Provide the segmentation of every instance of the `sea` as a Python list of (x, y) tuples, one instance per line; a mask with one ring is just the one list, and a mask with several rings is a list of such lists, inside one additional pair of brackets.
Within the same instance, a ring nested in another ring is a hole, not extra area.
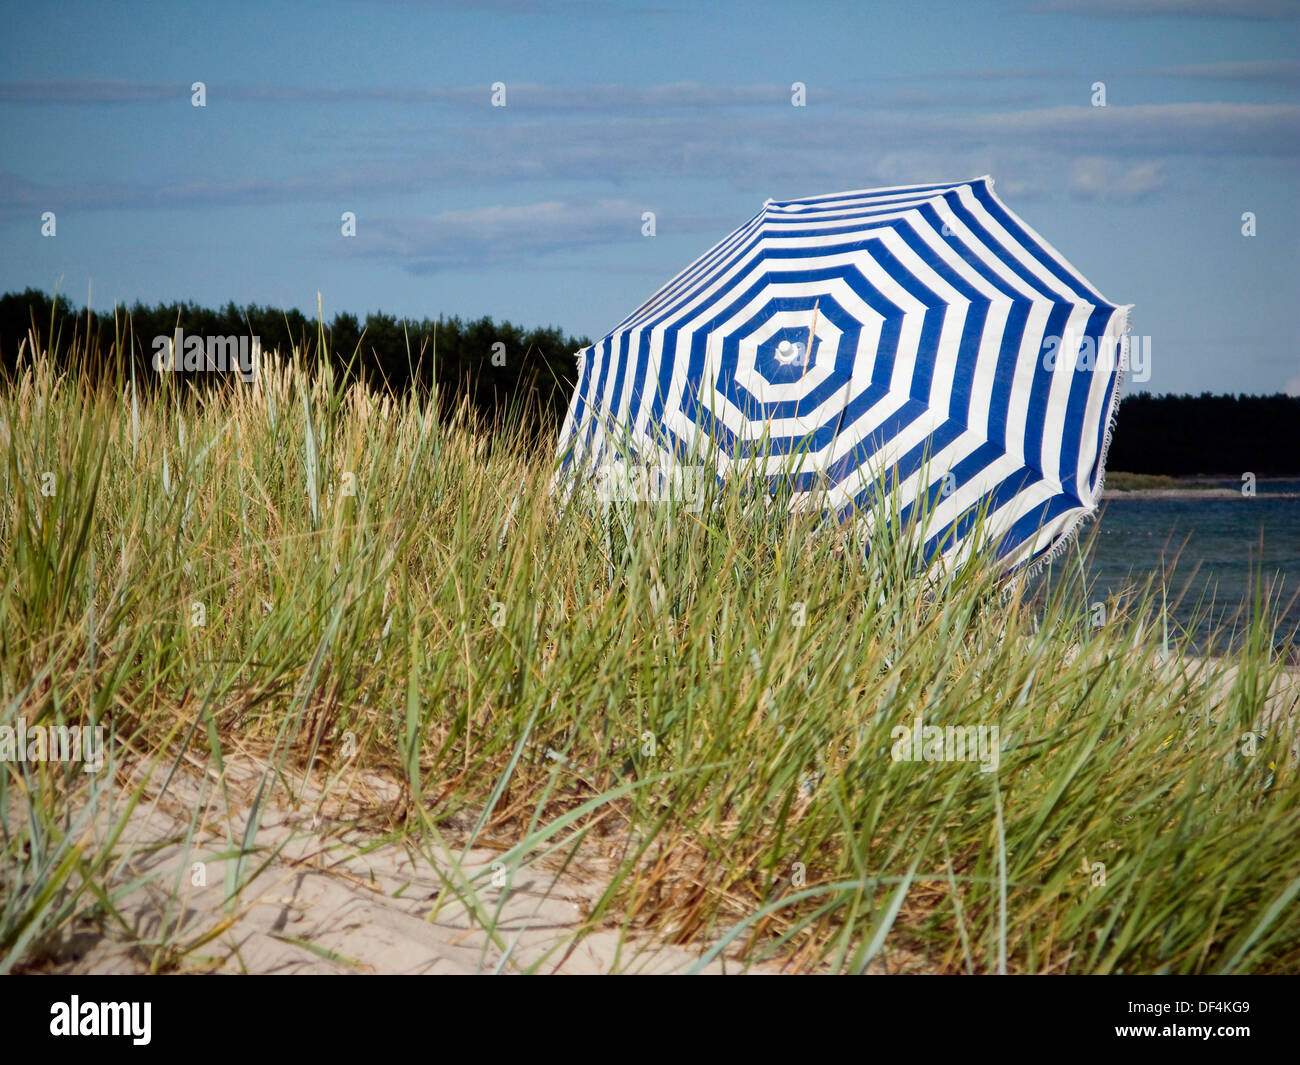
[[(1113, 600), (1153, 575), (1164, 581), (1168, 596), (1167, 615), (1174, 632), (1185, 631), (1198, 651), (1214, 648), (1222, 652), (1239, 641), (1231, 636), (1235, 625), (1238, 631), (1257, 586), (1261, 587), (1278, 624), (1273, 645), (1280, 648), (1292, 645), (1288, 657), (1300, 661), (1300, 479), (1259, 479), (1254, 497), (1241, 496), (1241, 480), (1213, 481), (1214, 486), (1234, 491), (1234, 498), (1181, 496), (1129, 498), (1114, 495), (1104, 500), (1095, 528), (1086, 524), (1081, 535), (1090, 602)], [(1079, 565), (1078, 552), (1072, 550), (1053, 563), (1053, 569)]]

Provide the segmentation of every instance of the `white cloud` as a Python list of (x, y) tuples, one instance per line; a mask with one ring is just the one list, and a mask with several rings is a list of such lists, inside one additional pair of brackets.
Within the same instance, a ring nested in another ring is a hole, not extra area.
[(1147, 161), (1131, 166), (1115, 159), (1097, 156), (1088, 156), (1076, 160), (1072, 166), (1069, 184), (1070, 192), (1081, 199), (1116, 202), (1140, 200), (1160, 190), (1164, 183), (1160, 165), (1157, 161)]
[(1060, 107), (965, 116), (951, 125), (967, 130), (967, 136), (1033, 137), (1039, 144), (1132, 151), (1144, 154), (1289, 154), (1300, 151), (1300, 106), (1283, 104), (1248, 104), (1213, 102), (1182, 103)]

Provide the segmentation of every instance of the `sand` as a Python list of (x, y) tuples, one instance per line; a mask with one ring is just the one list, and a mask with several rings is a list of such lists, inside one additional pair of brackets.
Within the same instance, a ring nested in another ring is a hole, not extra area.
[[(252, 879), (233, 905), (223, 905), (228, 829), (235, 841), (242, 838), (262, 771), (254, 759), (227, 762), (224, 782), (197, 765), (183, 764), (160, 798), (152, 783), (126, 826), (119, 851), (134, 851), (115, 883), (150, 878), (118, 903), (130, 932), (108, 922), (71, 928), (53, 951), (27, 968), (58, 973), (145, 973), (162, 961), (161, 971), (251, 973), (425, 973), (464, 974), (535, 971), (545, 973), (683, 973), (695, 967), (703, 950), (656, 946), (643, 936), (624, 937), (618, 927), (587, 928), (586, 916), (608, 881), (597, 857), (589, 853), (563, 873), (553, 858), (521, 866), (505, 886), (492, 886), (490, 874), (502, 851), (487, 846), (419, 852), (410, 841), (381, 842), (387, 833), (361, 812), (400, 795), (397, 785), (374, 775), (352, 783), (347, 791), (364, 796), (364, 804), (307, 793), (296, 803), (278, 786), (254, 839), (256, 853), (245, 860)], [(481, 917), (477, 920), (446, 882), (466, 879), (486, 869), (490, 876), (475, 887)], [(721, 957), (700, 968), (707, 973), (738, 972), (742, 965)], [(160, 953), (151, 948), (165, 926), (178, 950)], [(185, 851), (184, 841), (196, 809), (201, 812), (192, 854)], [(134, 785), (143, 779), (138, 771), (118, 771)], [(238, 813), (228, 818), (222, 783)], [(163, 779), (167, 768), (155, 766), (153, 778)], [(778, 966), (766, 964), (753, 971), (778, 972)]]
[[(587, 916), (608, 883), (611, 863), (589, 844), (565, 870), (552, 856), (522, 865), (504, 885), (491, 884), (492, 866), (514, 839), (460, 850), (472, 827), (470, 820), (439, 827), (447, 845), (419, 850), (411, 838), (401, 838), (377, 811), (396, 809), (402, 788), (380, 774), (355, 772), (323, 793), (288, 772), (271, 792), (245, 868), (246, 886), (232, 905), (223, 902), (232, 841), (242, 840), (265, 769), (264, 760), (246, 752), (227, 759), (223, 775), (188, 755), (161, 792), (169, 767), (143, 758), (117, 767), (117, 796), (143, 784), (143, 799), (129, 819), (117, 851), (127, 857), (109, 885), (139, 883), (116, 903), (127, 928), (85, 921), (66, 931), (51, 953), (29, 961), (28, 970), (63, 973), (145, 973), (151, 971), (250, 973), (628, 973), (739, 972), (744, 966), (723, 956), (699, 967), (702, 950), (656, 945), (642, 932), (625, 936), (615, 924), (592, 925)], [(1276, 679), (1260, 718), (1265, 728), (1300, 711), (1300, 670), (1286, 670)], [(1222, 691), (1234, 681), (1235, 667), (1200, 659), (1161, 661), (1154, 668), (1193, 674), (1211, 668)], [(872, 963), (872, 973), (929, 971), (925, 959), (892, 953)], [(477, 916), (453, 888), (486, 869), (490, 874), (475, 887)], [(750, 966), (750, 973), (781, 973), (778, 961)], [(197, 824), (191, 853), (185, 849), (191, 823)]]

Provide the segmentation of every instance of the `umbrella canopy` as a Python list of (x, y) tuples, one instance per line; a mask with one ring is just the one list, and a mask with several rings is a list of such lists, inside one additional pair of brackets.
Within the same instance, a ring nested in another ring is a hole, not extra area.
[(1112, 304), (995, 196), (991, 177), (966, 182), (855, 191), (794, 201), (768, 201), (755, 217), (704, 254), (579, 357), (579, 378), (560, 437), (558, 479), (581, 477), (616, 459), (671, 466), (700, 461), (723, 477), (740, 466), (791, 487), (842, 521), (863, 517), (884, 485), (898, 491), (904, 522), (922, 515), (926, 557), (946, 556), (967, 546), (980, 515), (1006, 569), (1048, 558), (1096, 508), (1126, 351), (1129, 307)]

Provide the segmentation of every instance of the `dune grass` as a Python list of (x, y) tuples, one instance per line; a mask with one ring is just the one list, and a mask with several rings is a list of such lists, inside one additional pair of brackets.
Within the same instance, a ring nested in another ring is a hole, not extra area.
[[(64, 763), (0, 763), (0, 970), (23, 968), (78, 920), (116, 928), (114, 903), (132, 888), (117, 835), (140, 795), (125, 767), (145, 763), (163, 781), (183, 751), (218, 769), (232, 745), (265, 752), (267, 789), (289, 787), (275, 770), (288, 764), (330, 781), (361, 764), (403, 783), (396, 831), (417, 842), (498, 839), (507, 869), (547, 849), (578, 862), (587, 848), (614, 856), (590, 923), (753, 961), (778, 958), (795, 970), (861, 971), (882, 961), (942, 972), (1280, 972), (1300, 967), (1300, 798), (1295, 707), (1268, 702), (1286, 671), (1261, 594), (1233, 645), (1202, 665), (1160, 623), (1161, 590), (1150, 586), (1096, 611), (1071, 552), (1036, 594), (1000, 585), (983, 559), (923, 582), (910, 538), (878, 526), (869, 559), (803, 520), (775, 521), (762, 500), (728, 486), (702, 508), (553, 498), (552, 459), (501, 427), (487, 433), (465, 413), (440, 421), (432, 397), (381, 398), (299, 368), (296, 355), (213, 401), (171, 387), (147, 401), (126, 378), (95, 384), (32, 360), (0, 389), (4, 489), (0, 504), (0, 724), (100, 722), (111, 731), (111, 764), (98, 776)], [(977, 761), (895, 761), (895, 727), (997, 726), (997, 766)], [(228, 896), (235, 899), (262, 859), (232, 830)], [(169, 964), (206, 935), (190, 929), (147, 945)], [(475, 884), (450, 885), (473, 908)]]

